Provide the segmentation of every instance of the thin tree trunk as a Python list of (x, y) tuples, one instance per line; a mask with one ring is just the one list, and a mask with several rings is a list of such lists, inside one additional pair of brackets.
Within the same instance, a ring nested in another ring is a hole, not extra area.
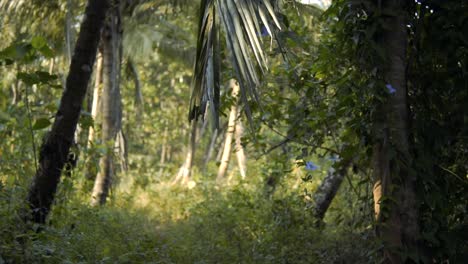
[(51, 131), (47, 134), (41, 147), (39, 165), (28, 193), (27, 200), (31, 210), (32, 221), (39, 223), (44, 223), (49, 212), (56, 192), (57, 186), (60, 181), (61, 172), (67, 160), (68, 155), (74, 136), (81, 110), (83, 101), (85, 97), (88, 83), (90, 79), (100, 37), (100, 31), (103, 25), (106, 13), (109, 6), (108, 1), (102, 0), (89, 0), (85, 12), (84, 18), (76, 45), (75, 52), (70, 65), (70, 69), (66, 83), (66, 88), (63, 93), (58, 111), (57, 111)]
[(15, 84), (12, 84), (11, 89), (12, 94), (11, 98), (12, 98), (11, 104), (13, 105), (17, 105), (20, 100), (21, 100), (21, 96), (20, 92), (21, 90), (21, 86), (22, 82), (18, 80), (17, 80)]
[(228, 127), (226, 133), (225, 141), (220, 165), (217, 176), (217, 182), (220, 183), (224, 180), (225, 176), (229, 163), (231, 155), (232, 143), (235, 131), (236, 121), (238, 114), (238, 102), (239, 86), (236, 80), (230, 79), (229, 85), (232, 91), (232, 95), (235, 99), (234, 103), (231, 107), (228, 123)]
[[(409, 168), (412, 164), (409, 143), (409, 108), (407, 100), (406, 71), (406, 50), (407, 44), (406, 11), (407, 1), (402, 0), (384, 1), (382, 5), (389, 15), (385, 18), (386, 29), (383, 33), (382, 45), (388, 56), (388, 61), (383, 69), (384, 79), (388, 87), (394, 89), (388, 100), (381, 108), (379, 114), (384, 117), (376, 126), (376, 133), (377, 142), (374, 147), (374, 175), (375, 181), (374, 190), (375, 212), (378, 223), (377, 230), (378, 235), (384, 243), (384, 258), (386, 263), (406, 263), (407, 259), (403, 259), (401, 252), (406, 252), (412, 255), (419, 255), (417, 242), (419, 238), (418, 213), (415, 190), (415, 175), (409, 173)], [(389, 157), (390, 149), (399, 154), (395, 158)]]
[(218, 132), (218, 138), (220, 139), (218, 143), (216, 145), (215, 149), (217, 149), (218, 150), (216, 155), (216, 159), (215, 159), (217, 163), (219, 162), (220, 164), (222, 156), (224, 148), (223, 148), (225, 140), (226, 134), (224, 130), (226, 129), (227, 131), (227, 123), (226, 126), (221, 126), (223, 129)]
[(53, 74), (55, 63), (55, 58), (51, 58), (49, 64), (49, 74)]
[[(94, 121), (94, 125), (97, 126), (96, 121), (98, 116), (99, 110), (98, 108), (100, 103), (99, 100), (101, 92), (102, 83), (103, 65), (103, 60), (102, 53), (103, 52), (99, 51), (97, 56), (96, 67), (95, 79), (95, 83), (93, 91), (93, 97), (92, 102), (91, 115)], [(89, 128), (88, 138), (87, 142), (88, 146), (94, 141), (95, 131), (93, 127)]]
[(191, 129), (189, 147), (187, 151), (186, 159), (185, 159), (184, 163), (179, 170), (178, 174), (174, 181), (173, 180), (172, 184), (175, 184), (180, 181), (183, 185), (188, 183), (190, 179), (192, 170), (193, 162), (195, 151), (196, 146), (197, 130), (197, 119), (193, 119), (191, 123)]
[(318, 220), (322, 220), (324, 218), (325, 214), (329, 207), (342, 183), (345, 177), (348, 166), (347, 164), (337, 171), (328, 171), (327, 175), (322, 182), (317, 190), (314, 195), (314, 200), (315, 204), (313, 210), (313, 214)]
[(127, 140), (124, 133), (122, 129), (121, 128), (117, 134), (117, 135), (115, 143), (115, 149), (118, 151), (120, 164), (121, 170), (123, 172), (127, 172), (128, 170), (128, 153)]
[(71, 30), (72, 24), (71, 26), (72, 20), (71, 22), (72, 17), (71, 10), (72, 9), (71, 4), (71, 0), (67, 0), (66, 6), (67, 12), (66, 10), (65, 25), (65, 34), (66, 56), (68, 61), (71, 61), (72, 57), (72, 35)]
[(203, 171), (206, 172), (207, 165), (211, 158), (212, 157), (215, 144), (218, 137), (218, 129), (215, 129), (213, 132), (212, 137), (210, 141), (210, 143), (206, 151), (206, 153), (204, 156)]
[(246, 163), (247, 161), (245, 153), (244, 148), (242, 145), (242, 137), (244, 130), (243, 126), (240, 119), (240, 114), (236, 121), (235, 132), (235, 150), (239, 169), (242, 179), (246, 178), (247, 169), (247, 165)]
[(108, 21), (103, 30), (102, 35), (103, 61), (103, 83), (102, 106), (102, 129), (101, 133), (102, 143), (106, 145), (106, 152), (101, 158), (99, 164), (100, 170), (96, 178), (92, 193), (91, 206), (103, 205), (106, 201), (111, 185), (115, 170), (114, 163), (114, 141), (120, 129), (120, 89), (119, 82), (120, 60), (121, 56), (119, 55), (121, 42), (120, 15), (119, 1), (115, 1), (114, 5), (109, 13)]
[[(100, 98), (102, 93), (102, 82), (103, 68), (102, 45), (98, 50), (96, 61), (96, 67), (91, 108), (91, 116), (93, 119), (93, 126), (89, 127), (88, 133), (88, 137), (86, 141), (86, 146), (88, 150), (95, 140), (96, 132), (95, 128), (98, 126), (98, 115), (100, 111), (101, 102)], [(87, 157), (87, 158), (85, 175), (86, 179), (91, 181), (94, 180), (97, 173), (97, 168), (95, 160), (98, 156), (94, 153)]]
[(135, 87), (135, 95), (134, 99), (136, 108), (136, 114), (137, 126), (141, 122), (144, 111), (143, 96), (141, 89), (141, 84), (137, 68), (136, 67), (134, 62), (130, 59), (128, 59), (127, 64), (129, 70), (133, 78)]
[(160, 162), (159, 167), (160, 165), (160, 168), (158, 172), (158, 177), (160, 177), (162, 176), (163, 168), (164, 165), (166, 160), (167, 139), (168, 135), (168, 131), (167, 124), (164, 129), (163, 137), (163, 141), (161, 147)]

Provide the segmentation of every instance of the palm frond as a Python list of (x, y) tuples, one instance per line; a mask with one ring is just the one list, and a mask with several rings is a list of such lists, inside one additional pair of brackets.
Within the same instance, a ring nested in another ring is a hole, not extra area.
[(262, 45), (262, 26), (270, 36), (276, 37), (275, 31), (282, 29), (269, 0), (202, 0), (200, 10), (200, 19), (197, 46), (197, 51), (192, 84), (192, 93), (190, 103), (189, 120), (195, 119), (205, 114), (206, 104), (210, 105), (211, 112), (216, 128), (218, 123), (219, 95), (220, 90), (219, 75), (220, 66), (219, 51), (219, 30), (217, 13), (219, 17), (219, 22), (224, 28), (227, 46), (229, 50), (233, 67), (241, 89), (241, 97), (247, 116), (251, 119), (248, 99), (251, 98), (258, 102), (257, 88), (260, 84), (260, 78), (267, 68), (267, 61)]

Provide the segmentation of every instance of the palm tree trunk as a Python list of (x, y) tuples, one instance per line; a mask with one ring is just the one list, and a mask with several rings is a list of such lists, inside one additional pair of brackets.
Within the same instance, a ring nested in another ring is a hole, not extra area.
[[(383, 19), (388, 29), (383, 32), (382, 45), (387, 52), (388, 60), (383, 70), (384, 79), (388, 87), (394, 89), (386, 103), (381, 106), (379, 113), (383, 118), (376, 125), (376, 136), (377, 142), (374, 147), (374, 203), (376, 217), (378, 222), (377, 233), (384, 243), (384, 257), (386, 263), (404, 263), (408, 260), (401, 258), (401, 250), (408, 252), (413, 255), (419, 255), (417, 243), (419, 237), (418, 212), (415, 189), (415, 175), (409, 173), (412, 162), (409, 143), (409, 106), (407, 101), (406, 58), (406, 49), (408, 42), (406, 23), (406, 9), (407, 1), (401, 0), (384, 1), (383, 7), (390, 15)], [(389, 157), (390, 149), (399, 154), (395, 158)]]
[(211, 139), (208, 147), (204, 156), (203, 168), (203, 172), (206, 172), (207, 165), (211, 158), (213, 154), (214, 147), (216, 143), (218, 136), (218, 129), (216, 128), (211, 136)]
[(238, 163), (239, 170), (241, 175), (241, 178), (244, 179), (246, 178), (247, 168), (247, 160), (242, 142), (242, 137), (244, 130), (243, 126), (240, 119), (240, 114), (236, 121), (235, 132), (235, 150)]
[(103, 82), (102, 105), (102, 128), (101, 135), (102, 143), (106, 145), (106, 152), (100, 160), (99, 164), (100, 170), (96, 178), (92, 193), (91, 206), (103, 205), (106, 201), (110, 188), (115, 169), (114, 166), (114, 141), (120, 129), (120, 89), (119, 82), (120, 60), (121, 56), (119, 55), (121, 42), (120, 15), (119, 3), (116, 1), (110, 12), (107, 22), (102, 33), (103, 63)]
[(70, 69), (66, 83), (66, 88), (63, 92), (59, 108), (55, 116), (54, 123), (50, 132), (47, 134), (41, 147), (39, 165), (28, 193), (27, 200), (30, 206), (31, 211), (32, 221), (39, 223), (44, 223), (52, 205), (58, 184), (60, 181), (61, 172), (67, 160), (68, 154), (73, 140), (84, 98), (86, 94), (87, 86), (91, 76), (100, 36), (100, 31), (103, 25), (106, 13), (109, 6), (108, 1), (104, 0), (89, 0), (85, 12), (84, 18), (75, 48), (75, 52), (71, 62)]
[(196, 146), (197, 130), (197, 119), (193, 119), (191, 123), (191, 129), (189, 146), (184, 164), (182, 166), (179, 170), (178, 174), (174, 181), (171, 183), (174, 184), (180, 181), (183, 184), (187, 184), (190, 179), (192, 170), (193, 162), (195, 151)]
[(160, 168), (158, 172), (158, 176), (159, 178), (162, 176), (163, 172), (163, 167), (166, 161), (166, 156), (168, 136), (168, 129), (167, 124), (165, 125), (163, 136), (163, 141), (161, 147), (160, 162), (159, 164)]
[[(96, 134), (95, 128), (98, 124), (98, 115), (100, 111), (99, 107), (101, 104), (100, 99), (102, 92), (102, 83), (103, 67), (102, 48), (98, 48), (98, 52), (96, 60), (96, 68), (92, 99), (91, 108), (91, 116), (93, 119), (93, 126), (89, 127), (88, 133), (88, 137), (86, 141), (87, 150), (91, 147), (94, 142)], [(94, 153), (87, 157), (86, 162), (85, 178), (90, 181), (94, 181), (97, 171), (97, 167), (94, 161), (98, 156)]]
[[(97, 115), (98, 117), (99, 110), (98, 108), (100, 103), (99, 100), (101, 92), (102, 82), (103, 66), (103, 62), (102, 53), (103, 52), (99, 51), (97, 56), (96, 67), (95, 79), (95, 83), (93, 91), (92, 106), (91, 111), (91, 115), (94, 121), (94, 125), (96, 125)], [(87, 143), (89, 147), (89, 144), (94, 141), (95, 131), (93, 127), (89, 128)]]
[(225, 141), (220, 166), (218, 172), (217, 178), (217, 182), (219, 183), (224, 180), (225, 176), (229, 163), (231, 155), (232, 143), (235, 131), (236, 121), (238, 114), (238, 104), (239, 84), (234, 79), (230, 79), (229, 85), (232, 91), (232, 95), (235, 99), (235, 103), (231, 107), (228, 123), (228, 127), (226, 133)]

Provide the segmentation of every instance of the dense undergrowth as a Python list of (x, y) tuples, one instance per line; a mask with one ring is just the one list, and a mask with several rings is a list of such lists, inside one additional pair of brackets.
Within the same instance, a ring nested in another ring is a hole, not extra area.
[(124, 181), (132, 178), (147, 177), (131, 172), (121, 180), (120, 188), (115, 188), (111, 199), (105, 207), (95, 208), (89, 206), (89, 191), (83, 176), (76, 173), (62, 182), (53, 211), (46, 227), (26, 226), (21, 220), (21, 209), (25, 192), (24, 183), (2, 185), (0, 204), (0, 263), (360, 263), (373, 262), (372, 230), (352, 226), (346, 211), (338, 208), (345, 208), (345, 197), (338, 197), (332, 207), (324, 225), (317, 225), (307, 204), (308, 197), (303, 191), (313, 187), (315, 183), (301, 183), (294, 188), (293, 184), (297, 184), (297, 179), (290, 177), (282, 180), (274, 192), (264, 187), (263, 180), (254, 176), (245, 181), (232, 183), (221, 188), (209, 180), (197, 181), (197, 185), (191, 189), (169, 185), (169, 181), (147, 180), (144, 187), (136, 181)]

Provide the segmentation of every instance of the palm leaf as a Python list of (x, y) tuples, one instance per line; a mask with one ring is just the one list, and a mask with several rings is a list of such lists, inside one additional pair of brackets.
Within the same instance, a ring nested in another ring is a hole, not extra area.
[(200, 16), (196, 58), (192, 83), (192, 93), (190, 102), (189, 119), (196, 119), (204, 114), (208, 104), (216, 127), (218, 123), (219, 95), (220, 90), (219, 77), (220, 66), (218, 37), (219, 33), (218, 23), (222, 25), (225, 32), (227, 46), (229, 50), (232, 64), (241, 90), (240, 94), (247, 116), (251, 120), (250, 108), (248, 102), (249, 97), (259, 102), (257, 90), (260, 84), (260, 78), (267, 68), (267, 61), (262, 46), (261, 29), (263, 25), (271, 37), (275, 37), (277, 30), (281, 28), (272, 6), (269, 0), (202, 0), (200, 8)]

